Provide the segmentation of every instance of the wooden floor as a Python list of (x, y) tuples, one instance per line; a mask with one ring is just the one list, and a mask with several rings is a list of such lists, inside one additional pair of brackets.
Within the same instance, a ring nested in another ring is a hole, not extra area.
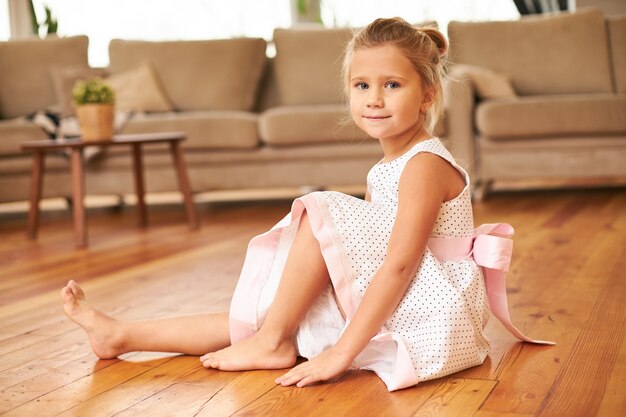
[(244, 257), (247, 241), (279, 220), (289, 208), (288, 201), (200, 204), (201, 230), (188, 230), (181, 205), (150, 206), (150, 228), (139, 229), (133, 210), (94, 209), (88, 213), (90, 248), (75, 251), (69, 214), (65, 211), (44, 213), (38, 241), (25, 240), (26, 214), (0, 214), (0, 414), (11, 416), (363, 416), (461, 416), (465, 417), (580, 416), (626, 416), (626, 188), (499, 194), (475, 206), (475, 222), (508, 222), (516, 227), (514, 260), (507, 278), (513, 321), (532, 337), (558, 341), (554, 348), (517, 343), (492, 320), (486, 329), (492, 344), (489, 356), (483, 365), (391, 394), (372, 372), (351, 371), (337, 382), (302, 389), (278, 387), (272, 382), (281, 371), (221, 372), (202, 368), (197, 358), (155, 353), (132, 353), (115, 360), (96, 360), (82, 331), (63, 317), (58, 292), (69, 277), (82, 283), (91, 302), (108, 313), (124, 319), (152, 318), (199, 312), (218, 311), (227, 308)]

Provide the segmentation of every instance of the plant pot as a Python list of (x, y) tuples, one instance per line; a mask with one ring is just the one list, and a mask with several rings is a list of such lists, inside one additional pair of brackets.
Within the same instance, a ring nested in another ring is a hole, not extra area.
[(81, 132), (81, 139), (86, 142), (101, 141), (112, 140), (114, 129), (114, 106), (111, 104), (87, 104), (78, 106), (76, 110)]

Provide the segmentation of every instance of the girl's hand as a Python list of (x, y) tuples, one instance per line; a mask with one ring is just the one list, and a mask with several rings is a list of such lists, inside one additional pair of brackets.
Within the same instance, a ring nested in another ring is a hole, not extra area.
[(317, 382), (330, 380), (339, 376), (346, 372), (351, 364), (352, 360), (349, 356), (341, 353), (334, 348), (330, 348), (314, 358), (295, 367), (285, 374), (275, 380), (276, 383), (285, 386), (295, 385), (298, 387), (303, 387)]

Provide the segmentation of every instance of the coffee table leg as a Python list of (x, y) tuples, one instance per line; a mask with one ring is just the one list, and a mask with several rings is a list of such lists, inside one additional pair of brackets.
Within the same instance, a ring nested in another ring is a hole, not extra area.
[(72, 187), (73, 209), (73, 217), (75, 240), (76, 246), (82, 248), (87, 246), (87, 237), (86, 218), (84, 204), (84, 196), (85, 190), (84, 179), (83, 156), (83, 152), (82, 148), (71, 147), (71, 175)]
[(133, 152), (134, 170), (135, 186), (137, 201), (137, 206), (139, 217), (140, 226), (145, 227), (148, 223), (147, 210), (144, 197), (145, 191), (143, 172), (142, 149), (141, 144), (133, 144), (132, 147)]
[(30, 203), (28, 220), (27, 237), (30, 239), (35, 239), (37, 235), (39, 220), (39, 207), (42, 191), (42, 180), (44, 168), (44, 157), (45, 153), (36, 151), (33, 155), (33, 163), (31, 175)]
[(194, 229), (199, 227), (194, 204), (191, 192), (191, 188), (187, 174), (187, 170), (182, 153), (182, 150), (178, 141), (170, 141), (170, 147), (181, 193), (183, 197), (188, 221), (190, 228)]

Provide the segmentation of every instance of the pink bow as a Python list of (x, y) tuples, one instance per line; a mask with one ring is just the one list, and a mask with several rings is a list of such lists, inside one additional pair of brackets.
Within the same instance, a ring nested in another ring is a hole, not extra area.
[(527, 342), (539, 344), (554, 345), (554, 342), (530, 339), (512, 324), (508, 308), (504, 272), (508, 271), (511, 259), (513, 243), (511, 238), (514, 233), (513, 227), (506, 223), (484, 224), (474, 230), (473, 238), (430, 238), (428, 247), (439, 260), (455, 260), (466, 259), (471, 255), (476, 263), (482, 268), (491, 311), (509, 331), (512, 335), (519, 339)]

